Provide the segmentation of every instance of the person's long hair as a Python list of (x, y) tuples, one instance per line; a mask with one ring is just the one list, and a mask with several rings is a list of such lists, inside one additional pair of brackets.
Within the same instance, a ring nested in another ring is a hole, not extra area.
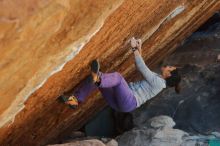
[(169, 87), (174, 87), (175, 88), (175, 92), (179, 94), (181, 90), (180, 84), (181, 80), (181, 74), (180, 76), (179, 71), (180, 70), (176, 69), (172, 71), (171, 72), (171, 76), (165, 79), (166, 81), (166, 85)]

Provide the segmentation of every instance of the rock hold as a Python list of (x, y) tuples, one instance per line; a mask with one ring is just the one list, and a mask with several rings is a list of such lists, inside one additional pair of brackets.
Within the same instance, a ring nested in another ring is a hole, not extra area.
[(175, 123), (172, 118), (171, 118), (167, 116), (157, 116), (159, 117), (155, 117), (150, 120), (149, 121), (151, 127), (152, 125), (152, 128), (173, 128), (175, 125)]

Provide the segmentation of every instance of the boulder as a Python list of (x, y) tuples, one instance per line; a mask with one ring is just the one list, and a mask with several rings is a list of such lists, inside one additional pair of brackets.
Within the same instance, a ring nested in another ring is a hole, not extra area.
[[(62, 144), (48, 145), (49, 146), (107, 146), (101, 141), (96, 139), (92, 139), (90, 140), (86, 140), (78, 141), (67, 143)], [(111, 146), (110, 144), (109, 146)], [(114, 146), (113, 144), (112, 146)]]
[[(208, 145), (210, 141), (216, 140), (220, 140), (219, 138), (213, 135), (206, 136), (202, 135), (191, 135), (188, 133), (178, 129), (173, 129), (173, 127), (171, 126), (165, 126), (170, 124), (167, 123), (171, 123), (170, 122), (176, 124), (175, 123), (171, 117), (165, 116), (158, 116), (151, 119), (145, 124), (147, 125), (142, 125), (142, 127), (135, 128), (117, 137), (116, 139), (118, 142), (119, 146), (170, 146), (187, 146), (204, 145), (204, 146)], [(154, 123), (166, 123), (168, 124), (161, 124), (164, 126), (158, 126), (154, 127), (154, 126), (149, 127), (148, 123), (150, 123), (150, 125), (154, 125)], [(166, 121), (170, 121), (168, 122), (164, 122)]]
[(121, 73), (128, 81), (137, 78), (137, 74), (134, 73), (135, 67), (131, 52), (128, 43), (130, 38), (133, 36), (143, 39), (143, 56), (147, 64), (152, 67), (162, 60), (166, 56), (173, 52), (178, 45), (210, 17), (220, 8), (220, 1), (206, 0), (114, 0), (37, 0), (0, 0), (0, 46), (1, 50), (0, 57), (0, 90), (0, 145), (8, 145), (37, 146), (46, 144), (57, 141), (63, 136), (67, 135), (74, 130), (80, 129), (92, 116), (103, 108), (106, 104), (105, 102), (97, 92), (92, 93), (89, 99), (76, 110), (73, 111), (66, 106), (58, 102), (57, 97), (63, 93), (70, 92), (78, 86), (89, 74), (89, 62), (95, 58), (99, 58), (104, 72), (117, 71)]

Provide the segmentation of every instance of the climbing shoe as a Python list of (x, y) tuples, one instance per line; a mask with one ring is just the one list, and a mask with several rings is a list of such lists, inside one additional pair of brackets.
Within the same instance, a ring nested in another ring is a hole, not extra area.
[[(93, 60), (90, 65), (91, 71), (92, 72), (90, 76), (89, 77), (90, 84), (92, 82), (93, 83), (98, 86), (99, 86), (99, 85), (101, 81), (100, 80), (100, 76), (99, 78), (100, 72), (99, 73), (100, 67), (100, 65), (98, 60)], [(96, 76), (93, 75), (96, 74)]]
[(62, 102), (69, 105), (69, 107), (73, 109), (77, 108), (78, 104), (78, 99), (74, 96), (66, 97), (63, 95), (62, 94), (59, 98), (61, 102)]
[(98, 74), (100, 69), (100, 65), (98, 61), (99, 60), (93, 60), (91, 63), (90, 68), (91, 66), (91, 71), (94, 73)]

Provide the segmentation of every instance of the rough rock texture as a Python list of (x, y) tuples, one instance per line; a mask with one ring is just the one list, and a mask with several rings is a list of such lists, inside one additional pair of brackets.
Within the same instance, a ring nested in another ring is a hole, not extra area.
[(103, 100), (95, 92), (85, 104), (81, 105), (78, 110), (73, 111), (58, 103), (56, 99), (59, 95), (76, 87), (88, 74), (88, 63), (93, 59), (99, 57), (104, 71), (111, 71), (116, 70), (120, 72), (127, 78), (133, 79), (134, 75), (134, 68), (133, 59), (128, 49), (128, 39), (132, 36), (136, 36), (142, 38), (144, 42), (143, 51), (144, 57), (149, 65), (155, 65), (168, 54), (172, 52), (181, 41), (194, 31), (216, 11), (220, 8), (220, 1), (210, 0), (151, 0), (147, 1), (143, 0), (128, 0), (124, 1), (114, 0), (97, 1), (89, 0), (65, 0), (61, 1), (57, 0), (49, 0), (13, 1), (2, 0), (0, 3), (0, 30), (1, 34), (0, 39), (1, 52), (0, 73), (1, 78), (0, 95), (1, 100), (0, 107), (0, 145), (43, 145), (51, 141), (55, 142), (57, 138), (61, 136), (64, 130), (66, 134), (75, 129), (79, 129), (91, 116), (105, 105)]
[[(78, 52), (93, 35), (97, 31), (98, 31), (103, 24), (106, 17), (116, 8), (121, 4), (121, 1), (97, 1), (94, 5), (92, 1), (71, 1), (67, 0), (61, 1), (42, 0), (22, 1), (17, 2), (16, 0), (10, 1), (11, 2), (5, 0), (0, 2), (1, 10), (1, 17), (0, 21), (1, 33), (1, 57), (2, 59), (0, 65), (1, 69), (0, 74), (2, 78), (0, 79), (1, 87), (0, 97), (3, 102), (0, 103), (0, 114), (2, 114), (0, 124), (1, 127), (8, 119), (13, 117), (15, 113), (19, 112), (23, 107), (23, 102), (34, 92), (44, 84), (49, 77), (56, 72), (62, 69), (62, 66), (68, 61), (74, 57)], [(18, 13), (13, 13), (15, 8)], [(10, 106), (13, 108), (8, 108)]]
[(118, 142), (115, 140), (113, 139), (109, 141), (106, 145), (107, 146), (118, 146)]
[(77, 141), (69, 143), (62, 144), (48, 145), (49, 146), (106, 146), (104, 143), (96, 139), (91, 139), (93, 140), (89, 140)]
[(113, 139), (106, 143), (106, 144), (99, 140), (95, 139), (90, 139), (88, 140), (76, 140), (73, 142), (65, 143), (61, 144), (47, 145), (50, 146), (118, 146), (118, 145), (117, 141)]
[(119, 146), (194, 146), (199, 145), (204, 146), (208, 146), (208, 144), (209, 140), (218, 139), (219, 139), (218, 135), (203, 136), (201, 135), (196, 136), (190, 135), (187, 133), (181, 130), (177, 129), (172, 129), (175, 124), (175, 123), (171, 117), (165, 116), (158, 116), (153, 118), (148, 121), (143, 125), (141, 127), (132, 129), (132, 130), (125, 133), (117, 138), (117, 140), (119, 144)]

